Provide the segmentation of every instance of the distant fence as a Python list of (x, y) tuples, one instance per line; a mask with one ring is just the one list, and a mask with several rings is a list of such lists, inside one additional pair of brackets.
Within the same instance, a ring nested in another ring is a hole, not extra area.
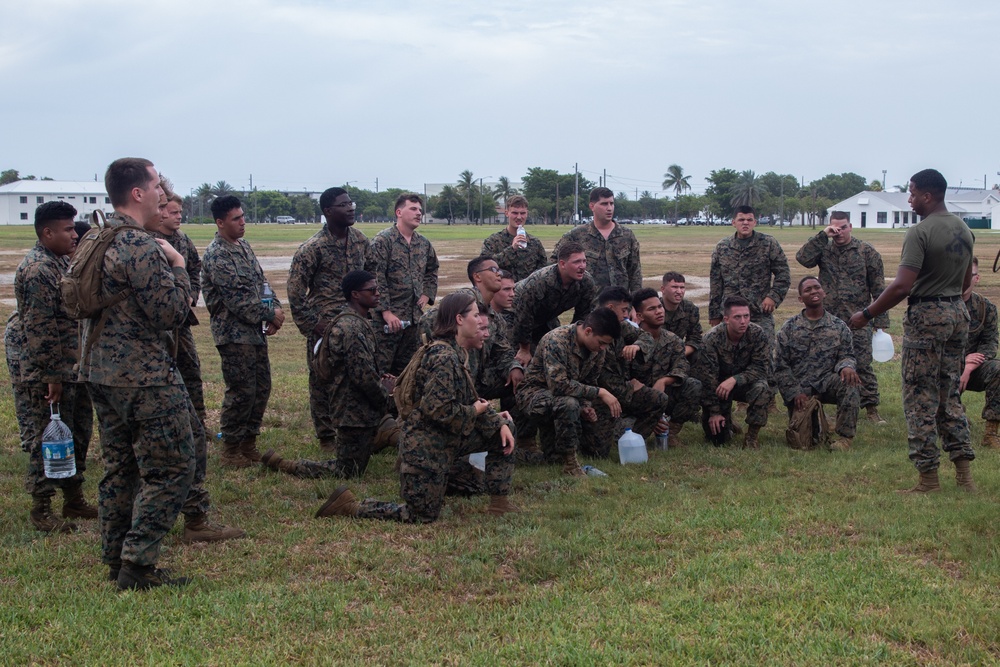
[(991, 229), (991, 218), (966, 218), (965, 221), (970, 229)]

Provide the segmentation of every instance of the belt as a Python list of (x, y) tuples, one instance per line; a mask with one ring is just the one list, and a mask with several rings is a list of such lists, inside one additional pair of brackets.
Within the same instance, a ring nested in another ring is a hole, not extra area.
[(961, 295), (957, 295), (953, 296), (935, 296), (913, 297), (908, 297), (907, 302), (908, 306), (910, 306), (921, 303), (934, 302), (953, 302), (961, 299)]

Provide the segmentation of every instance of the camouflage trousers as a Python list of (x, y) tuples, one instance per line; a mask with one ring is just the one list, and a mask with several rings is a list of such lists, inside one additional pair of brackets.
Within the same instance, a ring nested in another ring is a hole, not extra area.
[(870, 325), (860, 329), (852, 330), (853, 348), (856, 364), (856, 371), (861, 381), (860, 394), (860, 408), (879, 406), (880, 400), (877, 378), (872, 368), (872, 339), (873, 331)]
[(188, 397), (182, 384), (154, 387), (114, 387), (90, 384), (91, 395), (98, 415), (105, 473), (99, 485), (99, 516), (102, 538), (102, 562), (113, 566), (125, 560), (143, 566), (156, 565), (162, 540), (176, 522), (195, 475), (195, 454)]
[(969, 316), (963, 302), (925, 302), (910, 306), (905, 315), (901, 374), (904, 412), (908, 430), (909, 458), (920, 472), (934, 471), (939, 467), (940, 452), (936, 442), (938, 435), (951, 460), (964, 459), (972, 460), (975, 456), (971, 443), (971, 436), (958, 391), (968, 333)]
[(178, 340), (176, 362), (176, 366), (182, 378), (197, 416), (201, 423), (203, 431), (207, 430), (206, 421), (206, 410), (205, 406), (200, 361), (192, 331), (190, 326), (185, 325), (178, 330)]
[(195, 473), (188, 494), (180, 512), (187, 517), (198, 517), (208, 513), (210, 506), (210, 496), (204, 484), (207, 472), (207, 438), (201, 417), (199, 416), (191, 399), (188, 396), (187, 409), (194, 441), (194, 451)]
[(12, 382), (15, 414), (18, 425), (21, 450), (25, 452), (30, 452), (35, 440), (35, 429), (31, 417), (31, 398), (28, 383)]
[(986, 361), (971, 373), (966, 391), (985, 392), (985, 404), (981, 415), (984, 420), (991, 421), (1000, 421), (1000, 360), (992, 359)]
[(307, 360), (310, 413), (317, 439), (322, 443), (335, 441), (336, 435), (331, 406), (331, 392), (330, 383), (319, 378), (313, 368), (314, 348), (321, 337), (311, 334), (307, 339)]
[(56, 488), (78, 486), (83, 483), (89, 447), (93, 432), (93, 405), (86, 385), (81, 383), (62, 383), (62, 398), (59, 404), (60, 417), (73, 434), (76, 474), (71, 477), (60, 479), (45, 478), (42, 451), (42, 435), (50, 420), (50, 406), (45, 397), (48, 392), (47, 384), (39, 382), (23, 383), (30, 403), (30, 427), (33, 434), (25, 483), (26, 493), (36, 496), (53, 497)]
[(226, 344), (218, 347), (223, 375), (226, 387), (220, 418), (220, 423), (223, 440), (227, 443), (239, 443), (258, 435), (271, 391), (271, 375), (267, 345)]
[(559, 457), (569, 453), (581, 451), (585, 439), (592, 442), (597, 436), (592, 433), (597, 427), (593, 422), (584, 422), (581, 417), (582, 402), (574, 397), (553, 395), (548, 389), (539, 389), (528, 394), (517, 393), (517, 404), (527, 423), (529, 428), (537, 428), (542, 450), (548, 458)]
[(630, 392), (630, 396), (620, 400), (622, 407), (622, 416), (616, 419), (612, 416), (609, 408), (601, 401), (596, 401), (593, 406), (597, 414), (597, 420), (583, 435), (581, 450), (585, 455), (601, 458), (608, 458), (613, 447), (628, 428), (646, 438), (653, 434), (653, 430), (662, 415), (671, 413), (674, 403), (668, 395), (647, 386), (638, 390)]
[(382, 318), (378, 316), (373, 322), (377, 344), (377, 354), (376, 361), (380, 374), (389, 373), (396, 376), (400, 374), (421, 345), (419, 327), (416, 323), (394, 334), (384, 333)]
[[(857, 420), (860, 408), (860, 392), (858, 387), (851, 387), (845, 384), (838, 373), (832, 373), (817, 385), (825, 387), (824, 392), (812, 394), (823, 404), (837, 405), (837, 414), (835, 432), (843, 437), (852, 438), (856, 435)], [(786, 404), (790, 416), (793, 409), (793, 404)]]
[(337, 458), (323, 461), (316, 461), (304, 459), (288, 462), (287, 468), (283, 465), (282, 470), (296, 477), (307, 479), (316, 479), (328, 477), (343, 478), (359, 477), (365, 472), (371, 455), (377, 427), (336, 427)]
[(702, 427), (707, 440), (718, 446), (725, 444), (731, 440), (733, 423), (732, 408), (732, 401), (745, 401), (747, 405), (747, 412), (746, 423), (751, 426), (765, 427), (768, 420), (768, 409), (774, 394), (767, 381), (759, 380), (750, 384), (736, 387), (730, 392), (729, 399), (721, 403), (720, 412), (725, 418), (725, 427), (720, 434), (713, 436), (710, 431), (708, 423), (711, 413), (710, 409), (703, 408), (702, 415)]
[(754, 312), (751, 316), (751, 322), (759, 325), (767, 337), (770, 346), (773, 350), (775, 343), (775, 326), (773, 314), (767, 314), (760, 312)]
[(492, 496), (509, 496), (514, 464), (513, 455), (503, 454), (499, 431), (485, 438), (477, 429), (466, 438), (443, 434), (439, 431), (429, 432), (423, 428), (404, 423), (400, 449), (400, 494), (404, 500), (403, 504), (367, 499), (361, 502), (358, 517), (416, 523), (431, 523), (439, 517), (448, 486), (449, 474), (453, 469), (456, 459), (478, 452), (487, 451), (484, 480), (487, 492)]

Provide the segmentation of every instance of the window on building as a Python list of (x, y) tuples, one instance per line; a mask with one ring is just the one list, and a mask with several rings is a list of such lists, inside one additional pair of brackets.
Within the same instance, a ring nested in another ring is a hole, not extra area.
[(36, 199), (36, 203), (39, 204), (40, 204), (44, 203), (44, 197), (42, 196), (37, 196)]
[(895, 210), (894, 215), (893, 227), (900, 225), (900, 212)]
[(888, 216), (887, 212), (877, 212), (877, 224), (882, 225), (886, 225), (888, 222)]
[(860, 227), (865, 229), (866, 225), (866, 212), (861, 212)]
[(110, 199), (109, 197), (105, 197), (105, 204), (111, 204)]
[(89, 199), (89, 203), (92, 204), (96, 204), (96, 197), (90, 197)]
[(20, 215), (20, 219), (25, 221), (28, 220), (28, 213), (26, 212), (21, 212)]
[(19, 199), (19, 203), (22, 204), (27, 204), (28, 200), (27, 196), (20, 196)]
[(69, 199), (74, 199), (77, 197), (73, 196), (68, 196)]

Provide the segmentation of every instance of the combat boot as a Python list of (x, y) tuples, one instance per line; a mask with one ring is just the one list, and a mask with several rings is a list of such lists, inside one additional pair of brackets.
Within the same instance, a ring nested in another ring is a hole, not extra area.
[(759, 449), (760, 447), (758, 435), (761, 427), (756, 425), (748, 425), (748, 429), (744, 439), (743, 448), (746, 449)]
[(182, 538), (182, 542), (189, 544), (197, 542), (215, 542), (246, 537), (246, 532), (240, 529), (223, 525), (214, 525), (209, 522), (205, 513), (196, 515), (185, 515), (185, 526)]
[(239, 451), (250, 463), (259, 463), (261, 459), (261, 454), (256, 445), (257, 436), (251, 436), (239, 444)]
[(62, 517), (67, 518), (94, 519), (98, 518), (98, 509), (86, 501), (82, 492), (82, 482), (77, 482), (63, 487), (64, 502), (62, 510)]
[(534, 435), (530, 437), (521, 436), (516, 438), (516, 444), (514, 452), (516, 464), (529, 465), (542, 465), (545, 461), (545, 457)]
[(970, 460), (966, 458), (954, 460), (956, 471), (956, 482), (958, 487), (968, 492), (973, 493), (977, 490), (972, 478), (970, 466)]
[(356, 517), (360, 509), (360, 504), (352, 492), (346, 486), (342, 486), (335, 489), (331, 494), (327, 501), (319, 509), (314, 516), (317, 518), (335, 516), (341, 516)]
[(940, 486), (938, 473), (937, 469), (925, 472), (920, 472), (920, 476), (918, 484), (910, 489), (900, 490), (897, 492), (906, 494), (921, 493), (936, 492), (940, 491)]
[(998, 433), (998, 427), (1000, 427), (1000, 421), (986, 421), (985, 428), (982, 444), (983, 447), (996, 449), (1000, 448), (1000, 433)]
[(671, 421), (669, 424), (668, 441), (668, 449), (674, 449), (683, 447), (683, 444), (679, 436), (684, 425), (685, 424)]
[(234, 468), (238, 469), (250, 467), (253, 465), (251, 461), (245, 457), (241, 451), (241, 444), (223, 441), (222, 447), (223, 447), (220, 457), (220, 462), (223, 467)]
[(374, 454), (388, 448), (397, 449), (401, 435), (401, 430), (396, 420), (390, 415), (385, 415), (380, 422), (377, 429), (373, 443), (372, 453)]
[(876, 425), (883, 425), (888, 422), (882, 418), (878, 411), (877, 406), (871, 405), (866, 407), (867, 417), (868, 421)]
[(190, 581), (187, 577), (173, 577), (169, 571), (158, 569), (153, 565), (145, 566), (136, 565), (128, 561), (123, 562), (117, 578), (117, 586), (119, 590), (144, 590), (165, 585), (170, 586), (180, 586), (187, 585)]
[(841, 436), (831, 443), (829, 446), (830, 451), (848, 451), (851, 447), (853, 439), (845, 436)]
[(32, 494), (33, 504), (29, 517), (31, 522), (37, 530), (47, 533), (69, 533), (77, 530), (77, 526), (73, 523), (59, 518), (52, 514), (51, 509), (51, 496)]
[(491, 496), (491, 500), (490, 503), (486, 509), (486, 512), (490, 514), (499, 515), (510, 513), (521, 513), (522, 511), (519, 507), (511, 503), (507, 496)]
[(337, 450), (337, 442), (336, 438), (323, 438), (319, 440), (319, 447), (323, 452), (336, 454)]
[(575, 477), (583, 477), (587, 475), (580, 465), (575, 450), (573, 450), (565, 455), (563, 470), (564, 474)]

